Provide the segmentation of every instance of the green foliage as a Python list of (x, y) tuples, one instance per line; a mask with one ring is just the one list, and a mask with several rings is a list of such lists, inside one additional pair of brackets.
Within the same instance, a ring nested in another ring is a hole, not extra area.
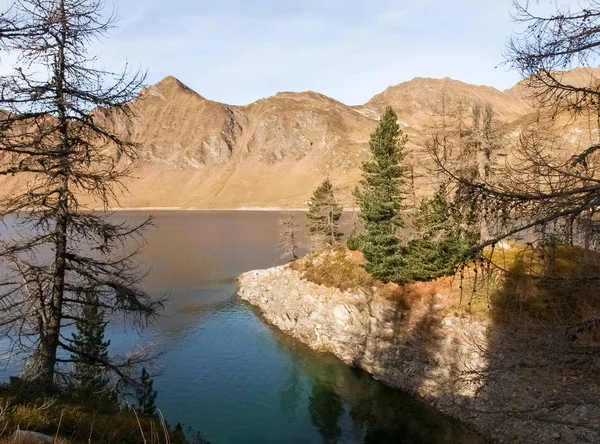
[(211, 444), (200, 432), (195, 432), (189, 427), (187, 427), (187, 434), (184, 430), (184, 426), (180, 423), (177, 423), (175, 427), (169, 429), (169, 437), (170, 441), (169, 444)]
[(353, 235), (348, 238), (346, 242), (348, 249), (354, 251), (361, 250), (361, 237), (358, 235)]
[(138, 411), (147, 415), (156, 415), (156, 400), (157, 394), (153, 387), (153, 381), (147, 370), (143, 368), (141, 373), (140, 384), (136, 391), (138, 406)]
[(455, 265), (466, 259), (467, 254), (476, 246), (478, 239), (478, 235), (462, 226), (460, 216), (452, 212), (446, 197), (445, 190), (443, 186), (438, 193), (431, 199), (425, 200), (420, 204), (415, 222), (416, 238), (408, 243), (405, 252), (405, 265), (401, 272), (403, 282), (416, 281), (428, 281), (444, 276), (453, 275), (455, 271)]
[(313, 193), (306, 216), (308, 233), (312, 240), (315, 249), (321, 249), (325, 247), (332, 247), (338, 245), (343, 233), (339, 232), (339, 223), (342, 213), (342, 208), (336, 201), (333, 191), (333, 187), (329, 179), (326, 179)]
[(177, 423), (175, 427), (171, 432), (170, 434), (171, 444), (183, 444), (187, 443), (187, 440), (181, 423)]
[(72, 334), (72, 346), (74, 350), (70, 358), (74, 361), (72, 395), (77, 399), (88, 403), (92, 402), (99, 406), (111, 408), (118, 406), (118, 398), (116, 392), (112, 386), (105, 365), (109, 361), (108, 350), (111, 340), (104, 340), (105, 323), (103, 310), (99, 305), (98, 294), (94, 291), (87, 291), (82, 296), (85, 301), (80, 318), (76, 322), (77, 332)]
[(379, 126), (371, 136), (370, 147), (373, 159), (362, 164), (363, 178), (354, 192), (361, 211), (360, 216), (364, 223), (364, 233), (359, 236), (357, 245), (360, 246), (366, 261), (365, 269), (376, 278), (386, 282), (391, 281), (402, 282), (400, 271), (405, 264), (401, 246), (396, 231), (404, 225), (400, 212), (402, 205), (400, 187), (404, 171), (401, 164), (404, 158), (403, 149), (408, 139), (400, 131), (395, 112), (389, 106), (381, 119)]

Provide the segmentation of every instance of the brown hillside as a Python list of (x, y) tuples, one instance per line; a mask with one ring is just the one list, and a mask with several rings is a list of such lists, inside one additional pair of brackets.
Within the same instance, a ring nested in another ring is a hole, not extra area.
[[(351, 107), (316, 92), (283, 92), (245, 106), (231, 106), (207, 100), (173, 77), (167, 77), (156, 85), (145, 88), (134, 102), (137, 117), (129, 122), (110, 112), (98, 112), (98, 119), (109, 119), (117, 132), (139, 143), (141, 156), (134, 176), (125, 182), (127, 190), (118, 200), (122, 207), (232, 208), (253, 207), (304, 207), (313, 190), (325, 177), (330, 177), (342, 202), (347, 206), (352, 205), (352, 190), (360, 177), (359, 165), (367, 158), (369, 136), (376, 126), (379, 113), (388, 105), (397, 111), (405, 133), (409, 135), (407, 160), (414, 170), (416, 195), (427, 195), (433, 190), (437, 181), (423, 165), (425, 161), (420, 137), (428, 123), (441, 107), (443, 98), (449, 104), (463, 103), (467, 108), (476, 103), (493, 105), (500, 118), (516, 127), (531, 118), (532, 109), (522, 97), (523, 84), (502, 92), (490, 87), (469, 85), (455, 80), (418, 78), (389, 88), (362, 106)], [(4, 192), (12, 192), (24, 185), (22, 178), (2, 178), (0, 183)], [(577, 70), (567, 74), (585, 82), (590, 73), (585, 70)], [(570, 128), (569, 143), (577, 144), (581, 130)]]
[(226, 208), (283, 206), (288, 207), (301, 207), (324, 176), (331, 175), (347, 202), (359, 175), (357, 167), (365, 157), (368, 138), (377, 123), (343, 104), (323, 95), (312, 92), (279, 94), (243, 107), (230, 106), (206, 100), (172, 77), (168, 77), (156, 85), (144, 89), (135, 103), (137, 117), (125, 127), (113, 116), (114, 125), (122, 135), (128, 135), (141, 145), (141, 161), (134, 177), (126, 183), (129, 192), (121, 197), (120, 202), (124, 207), (161, 207)]
[(407, 125), (417, 128), (425, 126), (431, 117), (442, 112), (445, 102), (455, 104), (462, 103), (465, 107), (469, 107), (474, 103), (491, 104), (501, 119), (511, 121), (530, 112), (529, 104), (514, 93), (499, 91), (492, 87), (471, 85), (455, 80), (447, 78), (441, 79), (417, 78), (407, 82), (387, 88), (384, 92), (375, 96), (366, 104), (358, 109), (366, 114), (370, 113), (376, 115), (381, 113), (385, 107), (390, 106), (397, 112), (399, 119)]

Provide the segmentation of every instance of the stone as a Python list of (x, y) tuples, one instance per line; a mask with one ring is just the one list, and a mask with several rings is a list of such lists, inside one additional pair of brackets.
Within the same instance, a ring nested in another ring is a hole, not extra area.
[(25, 431), (17, 430), (13, 435), (10, 441), (16, 444), (22, 443), (33, 444), (52, 444), (55, 442), (54, 438), (37, 432)]

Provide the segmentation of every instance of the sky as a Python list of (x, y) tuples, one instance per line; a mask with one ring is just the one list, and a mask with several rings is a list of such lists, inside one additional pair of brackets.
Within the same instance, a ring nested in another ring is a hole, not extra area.
[[(147, 84), (153, 84), (171, 74), (206, 98), (234, 105), (244, 105), (282, 91), (317, 91), (350, 105), (362, 104), (388, 87), (417, 77), (449, 77), (469, 83), (493, 86), (501, 90), (511, 87), (519, 80), (519, 75), (502, 64), (506, 40), (516, 28), (510, 17), (513, 0), (211, 0), (107, 0), (107, 7), (115, 7), (120, 18), (118, 28), (111, 30), (111, 35), (93, 50), (100, 54), (99, 64), (107, 69), (119, 71), (126, 61), (148, 71)], [(551, 6), (553, 0), (538, 0)]]

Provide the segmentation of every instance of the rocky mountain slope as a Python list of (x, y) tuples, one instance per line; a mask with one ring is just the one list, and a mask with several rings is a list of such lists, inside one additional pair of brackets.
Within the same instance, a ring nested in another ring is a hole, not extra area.
[[(137, 117), (129, 122), (114, 116), (108, 116), (117, 131), (140, 144), (140, 157), (134, 177), (124, 182), (127, 190), (118, 200), (122, 207), (227, 208), (258, 207), (303, 207), (315, 187), (327, 176), (331, 179), (341, 200), (347, 205), (352, 205), (351, 193), (360, 176), (359, 165), (367, 157), (369, 136), (377, 124), (378, 116), (386, 106), (392, 106), (397, 112), (404, 131), (409, 135), (408, 162), (413, 166), (416, 192), (426, 194), (434, 181), (423, 164), (423, 153), (420, 135), (434, 116), (448, 103), (461, 103), (468, 107), (475, 103), (492, 104), (498, 116), (506, 122), (517, 122), (533, 111), (528, 102), (521, 98), (523, 91), (521, 86), (502, 92), (490, 87), (470, 85), (455, 80), (418, 78), (389, 88), (362, 106), (348, 106), (324, 95), (313, 92), (280, 93), (245, 106), (232, 106), (207, 100), (173, 77), (167, 77), (156, 85), (145, 88), (134, 102)], [(586, 71), (579, 71), (568, 74), (585, 80)], [(5, 189), (21, 185), (13, 181), (0, 184)]]
[[(359, 165), (368, 156), (368, 137), (376, 126), (379, 113), (389, 104), (396, 109), (410, 139), (411, 159), (419, 171), (418, 152), (418, 134), (429, 119), (431, 110), (445, 96), (471, 103), (477, 101), (493, 104), (504, 119), (513, 120), (526, 114), (530, 108), (515, 93), (498, 91), (492, 88), (469, 85), (448, 79), (417, 79), (389, 88), (363, 106), (350, 107), (324, 95), (313, 92), (292, 93), (283, 92), (242, 107), (222, 104), (206, 100), (173, 77), (168, 77), (157, 84), (143, 90), (135, 103), (138, 117), (124, 128), (117, 126), (122, 134), (127, 134), (141, 144), (142, 156), (135, 178), (127, 182), (128, 193), (121, 197), (120, 204), (126, 207), (237, 208), (246, 207), (302, 207), (320, 181), (329, 175), (345, 205), (352, 204), (351, 192), (360, 177)], [(424, 188), (431, 180), (422, 174), (417, 175)]]

